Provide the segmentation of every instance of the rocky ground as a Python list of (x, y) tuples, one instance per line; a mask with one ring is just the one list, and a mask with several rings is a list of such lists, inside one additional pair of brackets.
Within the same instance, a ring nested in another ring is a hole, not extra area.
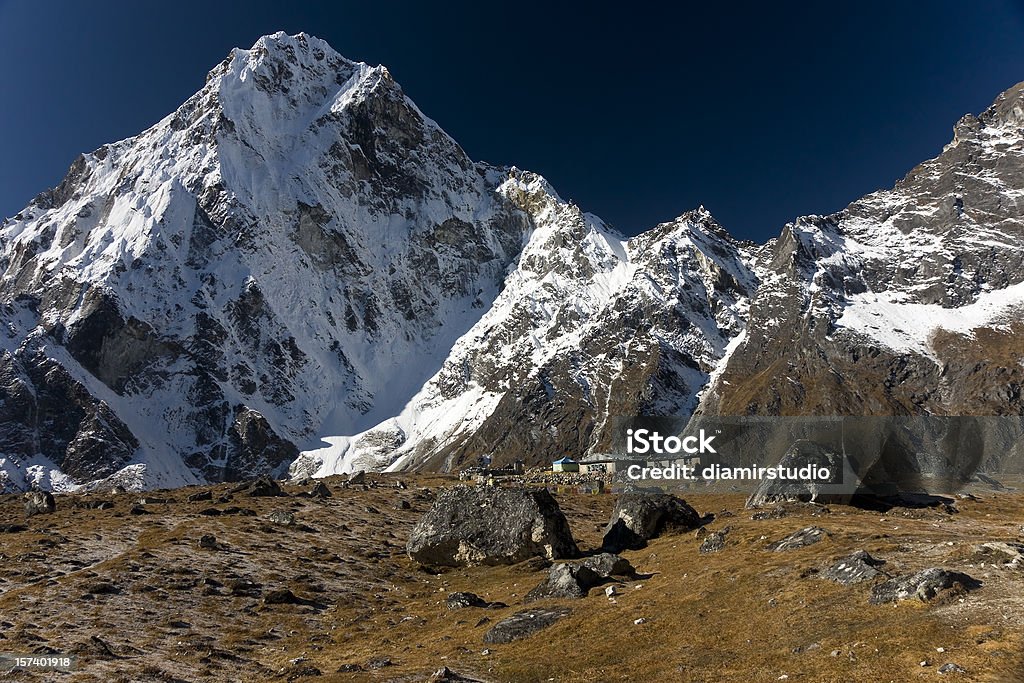
[[(549, 578), (546, 562), (533, 560), (514, 565), (425, 570), (408, 558), (405, 543), (441, 487), (458, 483), (443, 477), (402, 477), (375, 475), (362, 484), (343, 486), (342, 477), (324, 480), (330, 497), (308, 496), (313, 486), (284, 486), (284, 496), (252, 496), (267, 492), (230, 484), (156, 492), (56, 496), (57, 512), (25, 517), (22, 496), (0, 497), (0, 652), (69, 653), (78, 657), (75, 672), (13, 672), (9, 680), (42, 681), (641, 681), (1024, 681), (1024, 560), (1018, 556), (1024, 536), (1024, 493), (981, 490), (948, 506), (878, 510), (791, 503), (761, 511), (744, 510), (741, 494), (694, 494), (686, 497), (707, 523), (700, 530), (654, 538), (645, 548), (621, 552), (636, 574), (610, 576), (581, 598), (523, 598)], [(564, 494), (555, 496), (584, 555), (594, 555), (616, 501), (615, 495)], [(526, 609), (552, 622), (534, 635), (505, 643), (499, 622)], [(965, 574), (942, 577), (915, 574), (935, 566)]]

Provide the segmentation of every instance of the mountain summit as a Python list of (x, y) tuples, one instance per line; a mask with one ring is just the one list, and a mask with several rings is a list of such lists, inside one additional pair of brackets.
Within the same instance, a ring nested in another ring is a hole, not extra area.
[(567, 201), (536, 173), (476, 163), (408, 98), (386, 69), (347, 60), (318, 38), (278, 33), (232, 53), (209, 73), (205, 86), (155, 127), (77, 158), (63, 181), (0, 226), (0, 488), (66, 488), (97, 481), (142, 488), (293, 473), (322, 475), (359, 468), (452, 468), (485, 451), (500, 461), (606, 449), (613, 416), (775, 413), (877, 414), (958, 411), (1020, 414), (1019, 365), (994, 352), (1021, 339), (1012, 314), (1021, 298), (1022, 120), (1018, 85), (977, 118), (964, 117), (943, 154), (911, 171), (894, 189), (867, 196), (834, 216), (800, 218), (766, 246), (737, 242), (702, 208), (629, 239)]

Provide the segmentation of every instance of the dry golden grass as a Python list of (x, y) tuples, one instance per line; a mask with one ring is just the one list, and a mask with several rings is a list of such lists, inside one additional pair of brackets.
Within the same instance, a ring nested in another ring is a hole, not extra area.
[[(254, 499), (237, 496), (228, 504), (183, 502), (189, 490), (168, 493), (180, 502), (154, 507), (156, 514), (131, 517), (126, 512), (138, 494), (114, 496), (114, 510), (73, 510), (71, 497), (59, 497), (57, 514), (30, 519), (30, 531), (0, 536), (0, 650), (23, 651), (45, 646), (66, 652), (95, 634), (109, 644), (119, 659), (80, 655), (82, 667), (73, 675), (41, 674), (24, 680), (153, 681), (422, 681), (441, 666), (488, 681), (837, 681), (1024, 681), (1024, 570), (993, 565), (975, 550), (984, 540), (1020, 541), (1024, 495), (985, 493), (980, 500), (957, 500), (961, 513), (896, 509), (881, 513), (834, 505), (826, 515), (809, 506), (791, 506), (783, 518), (754, 521), (739, 495), (694, 495), (687, 500), (702, 513), (717, 514), (709, 529), (731, 527), (725, 550), (702, 556), (694, 533), (654, 539), (646, 549), (623, 553), (645, 577), (621, 584), (614, 603), (596, 588), (583, 600), (552, 601), (573, 608), (570, 616), (531, 637), (506, 645), (484, 645), (482, 636), (494, 622), (522, 608), (521, 599), (544, 575), (521, 567), (474, 567), (433, 574), (420, 570), (402, 552), (409, 530), (430, 503), (418, 487), (452, 485), (450, 478), (413, 478), (410, 489), (341, 490), (333, 480), (331, 500)], [(814, 575), (836, 557), (861, 548), (889, 562), (884, 569), (899, 574), (934, 565), (965, 571), (985, 583), (977, 592), (928, 604), (868, 605), (869, 584), (842, 587)], [(615, 497), (570, 494), (557, 497), (583, 549), (596, 548)], [(287, 587), (312, 605), (264, 605), (259, 597), (232, 597), (202, 579), (225, 583), (234, 576), (262, 583), (262, 592)], [(767, 543), (809, 525), (823, 526), (832, 536), (809, 548), (775, 553), (764, 550)], [(469, 591), (510, 606), (499, 610), (447, 610), (443, 599), (453, 591)], [(314, 532), (273, 527), (263, 517), (274, 509), (289, 509)], [(0, 500), (0, 523), (22, 521), (18, 499)], [(202, 508), (250, 507), (258, 516), (201, 516)], [(224, 550), (199, 550), (195, 541), (204, 533), (215, 533)], [(120, 593), (82, 596), (100, 582), (112, 583)], [(954, 661), (968, 672), (940, 677), (938, 667)], [(387, 658), (390, 666), (369, 670), (371, 660)], [(394, 508), (400, 498), (412, 502), (412, 511)], [(345, 664), (358, 664), (364, 671), (337, 672)]]

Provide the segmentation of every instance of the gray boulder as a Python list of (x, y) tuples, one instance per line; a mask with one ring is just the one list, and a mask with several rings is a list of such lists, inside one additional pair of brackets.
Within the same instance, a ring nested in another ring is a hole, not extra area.
[(657, 493), (623, 493), (617, 501), (611, 519), (605, 530), (602, 549), (613, 554), (628, 549), (642, 549), (648, 540), (669, 532), (685, 532), (700, 526), (701, 519), (697, 512), (683, 500), (671, 494)]
[(981, 587), (981, 582), (964, 573), (933, 567), (918, 572), (914, 574), (894, 578), (873, 587), (869, 600), (871, 604), (882, 604), (917, 598), (922, 601), (929, 601), (942, 591), (959, 587), (965, 591), (972, 590)]
[(553, 559), (575, 557), (579, 552), (566, 520), (554, 498), (545, 490), (509, 489), (486, 487), (454, 487), (440, 493), (431, 508), (412, 531), (407, 546), (408, 556), (421, 564), (431, 566), (446, 566), (515, 564), (537, 555)]
[(547, 578), (524, 597), (524, 603), (542, 599), (557, 598), (579, 599), (586, 596), (591, 588), (605, 582), (614, 576), (631, 576), (635, 574), (633, 566), (625, 559), (611, 553), (602, 553), (577, 562), (556, 564), (549, 571)]
[(497, 602), (488, 602), (476, 594), (471, 592), (457, 592), (449, 595), (446, 600), (446, 607), (450, 610), (455, 610), (464, 609), (472, 607), (477, 608), (484, 608), (497, 609), (506, 607), (505, 603)]
[(607, 578), (613, 576), (633, 576), (635, 573), (635, 569), (629, 561), (615, 554), (604, 552), (583, 559), (576, 563), (580, 566), (586, 567), (603, 578)]
[(601, 582), (602, 578), (592, 570), (583, 566), (572, 564), (556, 564), (549, 571), (547, 578), (524, 597), (524, 602), (531, 602), (542, 599), (553, 598), (563, 598), (576, 599), (584, 597), (591, 587)]
[(274, 510), (267, 515), (267, 519), (274, 524), (284, 526), (296, 526), (296, 518), (293, 512), (282, 510)]
[(50, 492), (38, 490), (33, 490), (24, 494), (24, 507), (26, 516), (33, 516), (39, 514), (47, 514), (55, 512), (56, 508), (56, 503), (54, 497)]
[(830, 535), (827, 531), (819, 527), (813, 526), (802, 529), (791, 534), (780, 540), (769, 545), (766, 550), (773, 551), (786, 551), (804, 547), (818, 543), (826, 537)]
[(841, 558), (821, 574), (822, 578), (834, 581), (843, 585), (849, 585), (870, 580), (883, 573), (876, 568), (884, 565), (885, 561), (873, 557), (864, 550), (857, 550), (851, 554)]
[(328, 486), (322, 482), (317, 482), (314, 487), (310, 490), (309, 495), (310, 497), (323, 499), (332, 497), (332, 494)]
[(269, 477), (265, 476), (257, 479), (247, 485), (244, 489), (249, 497), (278, 497), (287, 495), (281, 488), (278, 482)]
[(474, 678), (466, 676), (452, 670), (447, 667), (442, 667), (433, 673), (427, 683), (485, 683), (480, 679)]
[(484, 636), (484, 642), (490, 644), (499, 644), (508, 643), (531, 635), (553, 624), (559, 620), (571, 614), (571, 609), (564, 607), (554, 607), (552, 608), (535, 608), (521, 611), (495, 624)]

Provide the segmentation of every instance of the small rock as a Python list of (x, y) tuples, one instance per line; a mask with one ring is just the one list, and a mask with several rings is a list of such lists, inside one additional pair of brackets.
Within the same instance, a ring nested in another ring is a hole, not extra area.
[(332, 494), (328, 486), (322, 482), (318, 482), (309, 492), (310, 497), (323, 499), (332, 497)]
[(634, 625), (641, 625), (646, 623), (647, 622), (646, 618), (642, 618), (635, 619), (633, 622)]
[[(451, 670), (447, 667), (436, 670), (427, 683), (481, 683), (478, 679), (467, 677)], [(488, 650), (483, 650), (488, 654), (491, 652)]]
[(454, 610), (463, 609), (471, 607), (486, 608), (491, 605), (476, 594), (469, 592), (457, 592), (449, 595), (446, 600), (446, 605), (449, 610)]
[(821, 573), (822, 577), (844, 585), (849, 585), (869, 580), (882, 573), (876, 568), (883, 565), (885, 561), (874, 558), (864, 550), (857, 550), (849, 555), (839, 559), (836, 563)]
[(385, 658), (377, 658), (367, 661), (366, 668), (370, 670), (376, 670), (392, 666), (394, 665), (393, 661), (389, 658), (383, 657)]
[(269, 477), (265, 476), (259, 478), (247, 485), (244, 489), (249, 497), (279, 497), (287, 495), (281, 488), (277, 482)]
[(73, 645), (70, 649), (70, 653), (82, 656), (86, 656), (92, 659), (119, 659), (120, 657), (114, 653), (110, 645), (103, 640), (96, 636), (91, 636), (88, 640)]
[(495, 624), (484, 636), (484, 642), (490, 644), (499, 644), (511, 642), (531, 635), (553, 624), (559, 620), (571, 614), (571, 609), (564, 607), (554, 607), (523, 610)]
[(264, 604), (301, 604), (302, 602), (291, 590), (285, 589), (278, 589), (267, 592), (264, 598)]
[(611, 553), (603, 553), (586, 558), (579, 562), (556, 564), (550, 570), (547, 578), (524, 597), (524, 602), (530, 602), (541, 599), (552, 598), (565, 598), (576, 599), (585, 597), (591, 588), (616, 575), (630, 576), (635, 574), (635, 570), (627, 560)]
[(590, 556), (576, 563), (593, 571), (603, 578), (607, 578), (613, 576), (635, 576), (635, 570), (629, 561), (616, 554), (605, 552)]
[(129, 514), (134, 515), (142, 515), (153, 514), (142, 505), (135, 504), (129, 509)]
[(206, 534), (201, 536), (198, 542), (198, 547), (205, 549), (217, 549), (218, 545), (215, 536), (211, 534)]
[(189, 495), (186, 499), (190, 502), (212, 501), (212, 495), (212, 491), (207, 490)]
[(605, 588), (605, 594), (609, 599), (613, 598), (616, 594), (616, 590), (615, 586), (609, 586)]
[(963, 673), (967, 673), (965, 669), (954, 663), (950, 662), (943, 665), (938, 669), (938, 674)]
[(800, 530), (793, 533), (777, 542), (771, 544), (765, 549), (777, 552), (786, 551), (804, 547), (820, 542), (824, 538), (830, 533), (820, 527), (812, 526)]
[(296, 520), (295, 516), (292, 512), (283, 510), (275, 510), (268, 514), (267, 519), (272, 523), (283, 526), (293, 526), (296, 524)]
[(704, 554), (721, 551), (725, 546), (725, 539), (730, 530), (730, 527), (726, 527), (721, 530), (712, 532), (707, 535), (699, 548), (699, 553)]
[(779, 506), (777, 506), (768, 510), (764, 510), (756, 512), (751, 515), (751, 520), (758, 521), (772, 519), (779, 519), (784, 517), (788, 514), (785, 509)]
[(869, 600), (871, 604), (881, 604), (900, 601), (916, 597), (923, 601), (931, 600), (942, 591), (958, 588), (967, 591), (980, 587), (981, 583), (969, 575), (959, 572), (933, 567), (913, 574), (894, 578), (874, 586)]

